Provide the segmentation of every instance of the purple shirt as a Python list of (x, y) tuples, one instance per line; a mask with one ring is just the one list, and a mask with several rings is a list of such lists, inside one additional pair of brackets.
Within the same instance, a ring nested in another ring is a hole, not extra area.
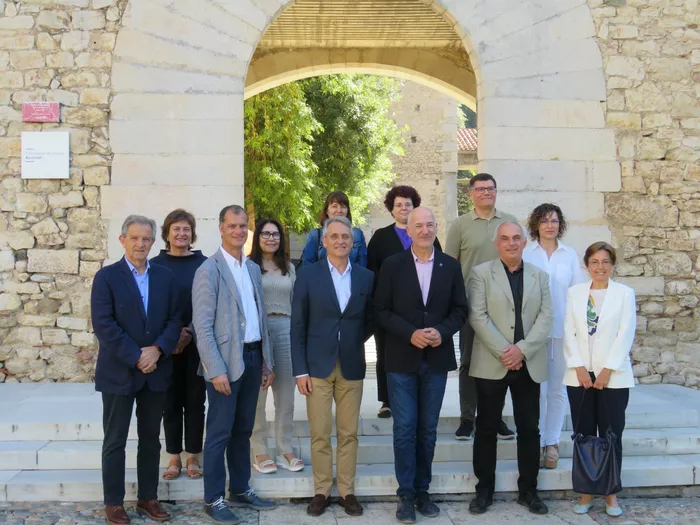
[(415, 265), (420, 288), (421, 290), (424, 305), (427, 305), (427, 301), (430, 288), (434, 259), (434, 248), (428, 261), (423, 261), (411, 250)]
[(400, 240), (402, 244), (404, 250), (407, 250), (412, 244), (412, 239), (408, 236), (407, 229), (396, 227), (398, 226), (394, 225), (394, 229)]

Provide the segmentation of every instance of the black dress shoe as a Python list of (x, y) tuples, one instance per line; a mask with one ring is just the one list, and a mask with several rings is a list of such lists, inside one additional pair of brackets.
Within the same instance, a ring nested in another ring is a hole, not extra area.
[(469, 509), (470, 513), (475, 514), (484, 514), (492, 504), (492, 499), (485, 496), (481, 494), (477, 494), (475, 498), (470, 502)]
[(316, 494), (313, 498), (310, 503), (307, 507), (307, 514), (316, 517), (322, 515), (330, 504), (330, 498), (329, 498), (322, 494)]
[(504, 421), (501, 421), (497, 433), (497, 438), (500, 440), (511, 440), (515, 439), (515, 432), (508, 427)]
[(396, 518), (400, 523), (409, 524), (413, 524), (416, 522), (415, 503), (415, 499), (413, 496), (405, 495), (400, 497), (400, 500), (397, 506), (396, 514)]
[(543, 503), (536, 493), (532, 493), (528, 494), (521, 494), (518, 498), (517, 503), (528, 508), (531, 513), (542, 515), (548, 513), (548, 509), (547, 505)]
[(363, 515), (363, 508), (359, 502), (354, 494), (350, 494), (345, 497), (341, 497), (339, 501), (339, 505), (344, 508), (346, 514), (356, 517)]
[(417, 494), (416, 503), (416, 508), (423, 516), (432, 518), (437, 517), (440, 513), (440, 509), (437, 504), (432, 501), (430, 496), (428, 492), (421, 492)]

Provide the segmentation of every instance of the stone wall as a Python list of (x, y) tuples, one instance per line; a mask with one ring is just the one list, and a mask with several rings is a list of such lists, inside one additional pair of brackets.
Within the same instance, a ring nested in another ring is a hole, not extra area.
[[(108, 127), (112, 54), (126, 1), (111, 0), (24, 0), (20, 2), (5, 1), (0, 25), (0, 381), (90, 381), (93, 374), (96, 343), (89, 321), (90, 282), (105, 258), (106, 238), (100, 217), (100, 187), (109, 183), (111, 158)], [(20, 132), (70, 130), (71, 179), (61, 180), (21, 180), (20, 175)], [(36, 100), (55, 101), (62, 105), (61, 124), (21, 123), (21, 103)]]
[[(393, 107), (393, 118), (399, 128), (403, 129), (404, 155), (393, 158), (393, 167), (397, 177), (393, 185), (404, 184), (414, 186), (422, 197), (422, 205), (430, 208), (434, 211), (438, 224), (438, 235), (441, 241), (445, 241), (448, 226), (457, 215), (456, 203), (457, 145), (456, 139), (458, 102), (454, 99), (426, 86), (406, 81), (401, 90), (401, 98)], [(369, 225), (371, 232), (394, 221), (380, 201), (371, 211)]]
[(622, 167), (622, 191), (606, 195), (605, 209), (621, 259), (617, 266), (618, 276), (636, 286), (639, 309), (637, 338), (633, 354), (635, 374), (641, 383), (672, 383), (697, 387), (700, 383), (699, 297), (700, 292), (700, 159), (700, 13), (697, 0), (588, 0), (595, 21), (599, 46), (603, 55), (607, 80), (607, 126), (616, 132), (618, 158)]

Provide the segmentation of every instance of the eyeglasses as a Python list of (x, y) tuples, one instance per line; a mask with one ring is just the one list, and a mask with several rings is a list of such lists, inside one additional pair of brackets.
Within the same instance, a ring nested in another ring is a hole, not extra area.
[(606, 267), (612, 266), (612, 261), (607, 259), (601, 261), (597, 260), (589, 260), (588, 265), (590, 266), (597, 267), (601, 266)]
[(472, 188), (472, 191), (479, 195), (482, 195), (486, 193), (494, 194), (498, 191), (496, 187), (479, 187), (477, 188)]
[(540, 224), (558, 226), (560, 223), (561, 222), (557, 219), (543, 219), (544, 220), (540, 221)]
[(393, 208), (398, 209), (413, 209), (413, 207), (414, 207), (412, 203), (408, 203), (404, 204), (400, 203), (395, 203), (397, 204), (394, 204)]
[(264, 240), (268, 240), (271, 238), (274, 240), (278, 240), (282, 237), (281, 236), (279, 232), (275, 232), (263, 231), (260, 235)]

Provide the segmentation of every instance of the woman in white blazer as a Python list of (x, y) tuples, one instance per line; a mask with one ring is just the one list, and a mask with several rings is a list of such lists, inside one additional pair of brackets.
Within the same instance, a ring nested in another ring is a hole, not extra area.
[(568, 288), (584, 281), (578, 255), (574, 249), (564, 244), (561, 240), (567, 230), (567, 222), (560, 207), (554, 204), (546, 203), (538, 206), (533, 210), (528, 219), (528, 232), (532, 242), (528, 242), (523, 253), (523, 260), (537, 266), (549, 274), (549, 285), (554, 311), (554, 322), (547, 343), (547, 359), (548, 369), (547, 380), (540, 384), (540, 467), (555, 469), (558, 463), (560, 438), (566, 414), (567, 394), (563, 379), (566, 368), (563, 349), (564, 322)]
[[(604, 436), (609, 427), (618, 438), (615, 445), (620, 469), (622, 458), (622, 434), (625, 424), (625, 412), (629, 397), (629, 389), (635, 385), (630, 357), (636, 326), (636, 305), (634, 290), (610, 279), (616, 259), (615, 249), (606, 242), (597, 242), (588, 247), (583, 257), (592, 281), (570, 287), (568, 292), (564, 336), (564, 351), (567, 369), (563, 378), (567, 388), (573, 424), (578, 424), (574, 431), (585, 435)], [(592, 504), (592, 495), (582, 494), (573, 511), (578, 514), (587, 513)], [(613, 517), (623, 514), (613, 493), (606, 497), (606, 512)]]

